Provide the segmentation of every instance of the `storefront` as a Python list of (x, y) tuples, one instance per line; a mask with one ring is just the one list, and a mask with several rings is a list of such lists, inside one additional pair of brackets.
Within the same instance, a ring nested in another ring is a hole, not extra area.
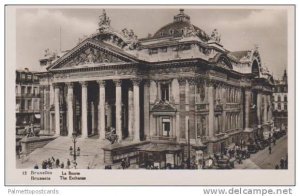
[(182, 164), (183, 150), (180, 146), (165, 144), (155, 144), (151, 143), (151, 144), (146, 145), (139, 148), (139, 156), (138, 163), (140, 168), (155, 169), (164, 169), (168, 168), (170, 169), (177, 168)]

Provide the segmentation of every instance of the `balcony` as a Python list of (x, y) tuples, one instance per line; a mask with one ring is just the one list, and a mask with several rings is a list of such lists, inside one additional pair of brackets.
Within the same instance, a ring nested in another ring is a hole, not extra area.
[(38, 93), (16, 93), (16, 97), (32, 98), (39, 98), (40, 96), (40, 94)]
[(169, 136), (165, 136), (159, 135), (161, 136), (151, 136), (151, 140), (156, 141), (163, 141), (176, 142), (176, 137), (171, 136), (167, 137)]
[(207, 104), (196, 104), (196, 110), (201, 112), (202, 111), (208, 111), (208, 109), (209, 105)]
[(240, 109), (240, 103), (226, 103), (226, 109)]
[(16, 112), (21, 113), (38, 113), (41, 111), (39, 109), (35, 109), (29, 108), (25, 109), (27, 108), (16, 108)]

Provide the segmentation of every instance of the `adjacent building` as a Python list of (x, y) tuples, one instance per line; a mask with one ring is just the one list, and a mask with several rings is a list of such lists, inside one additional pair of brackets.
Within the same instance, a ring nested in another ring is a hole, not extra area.
[(39, 79), (35, 72), (30, 71), (26, 68), (23, 70), (16, 70), (16, 87), (15, 91), (16, 95), (16, 133), (19, 134), (24, 130), (25, 126), (27, 126), (31, 124), (39, 125), (40, 123), (40, 104)]
[(47, 68), (44, 72), (39, 73), (41, 94), (43, 109), (41, 120), (41, 129), (57, 135), (71, 137), (73, 132), (79, 133), (83, 139), (97, 134), (100, 140), (104, 139), (106, 130), (110, 127), (114, 127), (120, 139), (137, 143), (143, 141), (148, 141), (154, 144), (164, 144), (167, 149), (171, 146), (181, 147), (185, 153), (188, 141), (190, 141), (192, 150), (201, 150), (209, 154), (223, 151), (225, 147), (246, 141), (250, 138), (255, 139), (263, 138), (263, 132), (270, 131), (272, 124), (272, 106), (271, 99), (272, 95), (273, 79), (267, 68), (263, 67), (258, 47), (242, 51), (230, 51), (221, 44), (221, 37), (216, 29), (210, 34), (192, 24), (191, 18), (181, 9), (168, 24), (164, 26), (148, 37), (139, 39), (133, 30), (124, 29), (120, 31), (113, 29), (110, 24), (110, 20), (105, 11), (99, 18), (99, 27), (96, 33), (89, 36), (73, 48), (61, 55), (46, 55), (40, 61), (42, 66)]
[(288, 83), (286, 70), (285, 70), (283, 75), (282, 78), (283, 79), (275, 80), (275, 82), (273, 90), (273, 109), (274, 125), (278, 128), (283, 126), (287, 127), (288, 117)]

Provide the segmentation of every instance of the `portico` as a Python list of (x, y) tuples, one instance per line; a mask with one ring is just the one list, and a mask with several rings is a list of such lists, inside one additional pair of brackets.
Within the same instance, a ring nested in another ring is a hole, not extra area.
[[(72, 137), (72, 132), (78, 132), (83, 139), (98, 134), (100, 139), (105, 139), (105, 130), (109, 127), (114, 127), (120, 138), (124, 139), (129, 138), (136, 141), (140, 141), (140, 120), (133, 120), (140, 118), (140, 107), (139, 100), (141, 99), (140, 94), (142, 79), (124, 79), (102, 80), (95, 80), (71, 82), (58, 82), (54, 83), (55, 93), (55, 119), (56, 135), (65, 135)], [(64, 117), (66, 120), (66, 125), (62, 125)], [(63, 103), (67, 103), (67, 106), (64, 111)], [(81, 119), (77, 117), (81, 115)], [(66, 130), (62, 129), (66, 126)]]

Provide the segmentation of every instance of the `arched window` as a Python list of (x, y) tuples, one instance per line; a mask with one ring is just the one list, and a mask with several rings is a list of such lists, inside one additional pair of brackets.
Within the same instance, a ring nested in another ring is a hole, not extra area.
[(255, 60), (252, 64), (252, 72), (255, 76), (259, 76), (259, 66), (257, 61)]
[(170, 35), (174, 35), (175, 31), (174, 29), (170, 29), (169, 32)]

